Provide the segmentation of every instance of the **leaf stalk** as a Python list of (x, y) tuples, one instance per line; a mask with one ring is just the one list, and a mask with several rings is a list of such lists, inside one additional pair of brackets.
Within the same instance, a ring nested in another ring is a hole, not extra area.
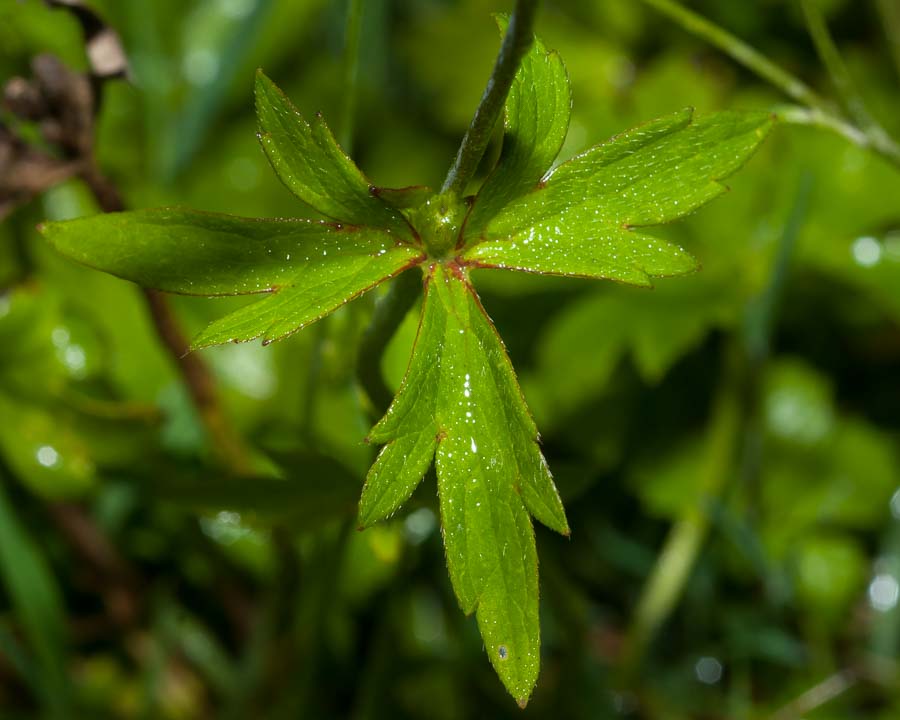
[(505, 101), (522, 59), (533, 43), (533, 28), (539, 0), (518, 0), (513, 13), (492, 72), (480, 102), (441, 189), (442, 193), (458, 197), (463, 195), (483, 156), (504, 106)]
[(872, 117), (853, 87), (845, 66), (821, 16), (809, 0), (802, 0), (809, 30), (818, 52), (840, 95), (846, 114), (813, 90), (800, 79), (771, 61), (756, 49), (704, 17), (686, 8), (675, 0), (641, 0), (646, 4), (667, 16), (688, 32), (708, 42), (803, 106), (778, 115), (786, 122), (817, 126), (835, 132), (857, 146), (877, 153), (900, 169), (900, 146)]

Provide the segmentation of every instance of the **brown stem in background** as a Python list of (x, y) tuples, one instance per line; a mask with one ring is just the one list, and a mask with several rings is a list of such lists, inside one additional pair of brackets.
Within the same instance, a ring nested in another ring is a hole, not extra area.
[(108, 616), (116, 627), (127, 627), (133, 625), (139, 617), (143, 603), (138, 575), (120, 554), (104, 533), (81, 506), (66, 502), (56, 502), (47, 505), (50, 516), (57, 528), (77, 555), (83, 559), (91, 571), (89, 581), (103, 600)]
[[(127, 75), (127, 60), (117, 36), (77, 0), (47, 2), (74, 10), (84, 29), (91, 70), (89, 77), (72, 71), (50, 55), (37, 56), (32, 63), (34, 79), (12, 78), (4, 88), (2, 103), (14, 116), (39, 124), (44, 140), (58, 149), (56, 156), (27, 145), (15, 132), (0, 125), (0, 216), (58, 183), (75, 176), (83, 180), (104, 212), (119, 212), (125, 207), (117, 187), (99, 171), (94, 155), (94, 132), (104, 81)], [(57, 502), (46, 505), (51, 519), (77, 556), (81, 557), (89, 569), (87, 581), (103, 600), (113, 625), (126, 628), (138, 621), (144, 604), (139, 576), (82, 505)], [(213, 375), (200, 356), (188, 354), (189, 344), (166, 298), (154, 290), (142, 289), (148, 311), (159, 339), (174, 360), (219, 459), (236, 473), (251, 473), (250, 452), (223, 413)]]
[[(220, 402), (215, 380), (207, 364), (198, 354), (189, 352), (189, 343), (165, 295), (156, 290), (141, 288), (146, 305), (158, 337), (176, 364), (218, 457), (239, 475), (252, 473), (252, 465), (249, 454), (241, 438), (228, 422)], [(124, 208), (124, 203), (118, 190), (100, 171), (91, 159), (80, 174), (104, 212), (121, 212)]]
[[(121, 194), (113, 183), (99, 170), (94, 155), (94, 129), (101, 102), (104, 84), (111, 78), (128, 77), (128, 60), (117, 34), (80, 0), (46, 0), (49, 5), (63, 7), (75, 15), (82, 27), (90, 65), (89, 84), (80, 76), (82, 91), (77, 114), (82, 120), (78, 141), (63, 145), (64, 149), (77, 156), (81, 163), (78, 176), (87, 184), (103, 212), (119, 212), (125, 209)], [(157, 291), (143, 288), (142, 292), (157, 335), (175, 362), (218, 457), (235, 473), (248, 474), (252, 472), (251, 456), (242, 439), (229, 423), (222, 409), (214, 378), (208, 366), (200, 356), (189, 353), (189, 344), (167, 299)], [(71, 78), (73, 74), (61, 68), (56, 72), (43, 74)], [(66, 93), (58, 92), (59, 97), (65, 97)]]
[[(3, 89), (3, 104), (14, 116), (38, 124), (45, 141), (57, 150), (56, 156), (30, 146), (13, 131), (0, 127), (0, 214), (70, 177), (77, 177), (85, 181), (103, 212), (119, 212), (125, 208), (119, 189), (98, 169), (94, 151), (96, 123), (104, 81), (127, 75), (127, 59), (117, 36), (78, 0), (52, 0), (49, 4), (64, 6), (74, 12), (83, 26), (91, 70), (89, 75), (74, 72), (52, 55), (38, 55), (32, 61), (32, 79), (12, 78)], [(166, 298), (154, 290), (142, 289), (147, 308), (159, 338), (175, 362), (218, 458), (236, 474), (252, 473), (251, 454), (224, 414), (212, 374), (201, 356), (189, 354), (189, 344)]]
[(253, 469), (249, 453), (240, 436), (229, 423), (220, 403), (215, 380), (206, 362), (197, 353), (189, 353), (189, 344), (164, 294), (152, 289), (142, 288), (146, 304), (158, 336), (174, 360), (218, 456), (237, 474), (251, 474)]

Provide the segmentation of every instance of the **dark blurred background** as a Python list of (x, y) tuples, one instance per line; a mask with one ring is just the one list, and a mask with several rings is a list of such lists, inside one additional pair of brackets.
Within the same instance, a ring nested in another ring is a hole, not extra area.
[[(253, 479), (239, 478), (210, 441), (210, 428), (136, 286), (68, 262), (49, 249), (34, 229), (39, 222), (98, 212), (98, 199), (84, 180), (46, 181), (7, 202), (0, 228), (0, 718), (463, 718), (467, 717), (648, 718), (900, 718), (900, 490), (900, 167), (826, 130), (781, 123), (723, 197), (685, 221), (658, 231), (696, 253), (704, 269), (647, 291), (594, 282), (481, 271), (474, 280), (510, 351), (569, 513), (570, 540), (538, 528), (544, 665), (532, 703), (520, 712), (492, 672), (474, 622), (459, 611), (445, 569), (432, 475), (398, 518), (362, 533), (355, 532), (355, 504), (374, 450), (361, 442), (374, 418), (355, 380), (355, 356), (375, 298), (369, 295), (280, 344), (228, 346), (200, 353), (215, 379), (216, 416), (251, 460)], [(254, 69), (262, 66), (307, 115), (320, 109), (334, 127), (347, 116), (346, 3), (320, 0), (92, 0), (88, 4), (121, 36), (132, 79), (105, 82), (94, 134), (97, 166), (130, 209), (173, 204), (253, 216), (310, 215), (280, 184), (256, 143), (252, 93)], [(512, 9), (500, 0), (363, 0), (358, 84), (352, 102), (352, 156), (378, 186), (439, 185), (485, 85), (500, 39), (490, 13)], [(575, 97), (566, 158), (641, 121), (688, 106), (701, 111), (778, 108), (786, 98), (714, 48), (636, 0), (545, 1), (536, 31), (566, 62)], [(900, 4), (896, 0), (819, 2), (860, 96), (890, 133), (900, 135)], [(729, 30), (826, 96), (835, 96), (795, 1), (702, 0), (689, 6)], [(32, 77), (34, 58), (50, 52), (77, 74), (90, 69), (77, 16), (35, 0), (0, 0), (0, 82)], [(168, 305), (188, 336), (243, 300), (171, 297)], [(5, 107), (0, 113), (0, 147), (13, 131), (29, 150), (61, 160), (40, 128)], [(413, 312), (388, 348), (383, 369), (395, 388), (405, 370), (417, 322)], [(1, 186), (15, 184), (8, 158)]]

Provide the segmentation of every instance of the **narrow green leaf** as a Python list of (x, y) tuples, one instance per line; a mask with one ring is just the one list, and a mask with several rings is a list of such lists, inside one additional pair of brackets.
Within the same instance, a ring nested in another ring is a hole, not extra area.
[(409, 245), (399, 245), (367, 255), (336, 254), (308, 267), (297, 276), (293, 284), (276, 291), (262, 300), (239, 309), (212, 323), (192, 341), (192, 350), (229, 342), (242, 342), (260, 338), (266, 344), (284, 338), (318, 320), (342, 305), (422, 260), (422, 252)]
[(465, 251), (463, 259), (477, 266), (509, 268), (535, 272), (611, 279), (630, 284), (650, 285), (649, 278), (683, 274), (696, 269), (696, 262), (682, 249), (632, 229), (667, 222), (690, 213), (726, 190), (721, 181), (743, 165), (773, 126), (770, 114), (721, 112), (693, 121), (690, 108), (631, 130), (559, 166), (535, 191), (509, 204), (487, 225), (482, 242)]
[[(511, 88), (505, 104), (503, 147), (499, 161), (479, 192), (465, 229), (466, 239), (477, 238), (487, 222), (511, 201), (534, 189), (550, 167), (562, 147), (568, 129), (572, 100), (566, 68), (556, 51), (547, 51), (539, 39), (535, 38), (529, 51), (523, 59)], [(505, 33), (510, 18), (500, 14), (497, 18), (501, 33)]]
[(195, 348), (231, 341), (243, 341), (261, 337), (267, 342), (283, 337), (303, 327), (423, 258), (421, 250), (382, 230), (299, 219), (253, 219), (177, 209), (156, 209), (108, 214), (43, 225), (42, 232), (59, 251), (80, 262), (151, 288), (187, 294), (214, 295), (271, 292), (265, 299), (245, 307), (212, 324), (193, 342)]
[(367, 441), (386, 444), (368, 473), (360, 502), (360, 526), (366, 526), (390, 516), (405, 503), (431, 465), (437, 443), (438, 430), (436, 426), (438, 398), (441, 376), (440, 359), (445, 330), (443, 322), (433, 320), (432, 315), (438, 311), (427, 293), (413, 356), (401, 387), (387, 413), (370, 432)]
[(298, 276), (316, 272), (333, 263), (336, 258), (382, 256), (395, 247), (405, 247), (397, 239), (380, 230), (301, 219), (255, 219), (176, 208), (162, 208), (98, 215), (40, 226), (44, 236), (62, 253), (79, 262), (145, 286), (176, 293), (210, 296), (268, 292), (292, 284)]
[(8, 619), (4, 618), (0, 622), (0, 655), (9, 667), (15, 671), (20, 677), (39, 693), (41, 689), (39, 668), (33, 656), (24, 648), (16, 634), (10, 629)]
[(0, 578), (11, 601), (17, 619), (40, 666), (37, 691), (49, 717), (71, 717), (69, 705), (70, 696), (65, 664), (65, 614), (63, 602), (59, 589), (44, 557), (16, 516), (5, 489), (6, 478), (0, 475)]
[(464, 612), (476, 612), (489, 657), (508, 690), (521, 703), (526, 702), (536, 681), (539, 663), (539, 642), (537, 557), (529, 513), (554, 530), (569, 534), (564, 510), (537, 442), (537, 431), (524, 402), (503, 345), (462, 270), (436, 264), (430, 268), (419, 331), (411, 363), (401, 389), (384, 418), (374, 428), (369, 439), (386, 444), (368, 477), (361, 502), (360, 521), (363, 526), (392, 513), (409, 497), (435, 454), (447, 560), (453, 586)]
[(465, 253), (465, 259), (478, 267), (490, 267), (578, 277), (609, 279), (636, 286), (651, 287), (651, 277), (665, 277), (686, 274), (696, 270), (698, 266), (696, 260), (681, 248), (645, 234), (619, 227), (607, 227), (591, 236), (578, 233), (578, 228), (567, 225), (552, 225), (540, 229), (534, 228), (518, 240), (491, 241), (477, 245)]
[(411, 231), (403, 216), (371, 191), (373, 186), (339, 146), (320, 114), (316, 114), (310, 125), (286, 96), (262, 71), (258, 71), (256, 81), (256, 106), (262, 146), (277, 175), (293, 194), (319, 212), (341, 222), (378, 227), (407, 238), (411, 236)]

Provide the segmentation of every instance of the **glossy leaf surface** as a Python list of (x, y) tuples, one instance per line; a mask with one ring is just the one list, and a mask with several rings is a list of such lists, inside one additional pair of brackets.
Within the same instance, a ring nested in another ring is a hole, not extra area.
[(690, 108), (637, 127), (559, 166), (535, 191), (510, 204), (489, 223), (483, 235), (485, 241), (466, 250), (464, 259), (478, 265), (547, 273), (611, 279), (630, 284), (648, 285), (651, 277), (679, 275), (696, 269), (696, 262), (681, 248), (636, 231), (632, 228), (664, 223), (686, 215), (726, 190), (720, 181), (739, 169), (764, 138), (773, 122), (768, 114), (721, 112), (693, 121)]
[[(477, 238), (487, 222), (512, 200), (534, 189), (550, 167), (560, 150), (567, 134), (572, 98), (566, 70), (561, 58), (555, 51), (548, 51), (540, 40), (535, 38), (529, 51), (523, 59), (509, 93), (505, 106), (503, 147), (498, 164), (478, 193), (477, 200), (466, 225), (466, 238)], [(497, 19), (501, 32), (505, 32), (509, 22), (507, 17), (502, 16)]]
[(321, 115), (317, 114), (310, 125), (276, 85), (260, 71), (256, 81), (256, 102), (261, 144), (280, 179), (297, 197), (319, 212), (338, 221), (359, 225), (363, 224), (395, 231), (408, 237), (411, 232), (402, 215), (391, 207), (370, 190), (371, 184), (346, 154), (342, 151)]
[(409, 245), (396, 245), (389, 250), (383, 249), (373, 254), (337, 256), (298, 276), (293, 284), (276, 291), (259, 301), (246, 306), (212, 323), (197, 336), (192, 343), (193, 349), (229, 342), (241, 342), (261, 338), (264, 344), (283, 338), (323, 317), (343, 304), (367, 291), (386, 279), (422, 260), (421, 252)]
[(283, 337), (317, 319), (423, 257), (419, 249), (379, 230), (299, 219), (252, 219), (177, 209), (160, 209), (100, 215), (43, 226), (44, 235), (58, 250), (80, 262), (152, 288), (181, 293), (207, 295), (272, 293), (261, 301), (245, 307), (212, 324), (195, 340), (194, 347), (263, 337), (266, 341)]
[[(174, 209), (122, 213), (46, 225), (43, 233), (63, 253), (83, 263), (156, 289), (199, 295), (263, 294), (262, 298), (214, 322), (195, 339), (193, 348), (262, 337), (264, 344), (291, 334), (388, 278), (427, 261), (425, 297), (413, 354), (399, 393), (368, 439), (384, 446), (368, 474), (359, 507), (359, 523), (365, 527), (392, 515), (408, 500), (434, 461), (447, 562), (454, 591), (465, 613), (475, 613), (491, 661), (509, 692), (524, 706), (537, 682), (540, 653), (538, 565), (531, 515), (559, 533), (569, 534), (565, 513), (508, 356), (468, 277), (471, 267), (497, 267), (649, 285), (651, 277), (684, 274), (697, 268), (694, 259), (680, 248), (646, 234), (642, 228), (680, 218), (723, 192), (721, 180), (739, 168), (762, 140), (772, 122), (767, 114), (721, 113), (694, 121), (690, 110), (672, 114), (623, 134), (550, 171), (567, 134), (572, 94), (561, 58), (536, 39), (521, 63), (505, 106), (504, 139), (499, 161), (474, 200), (437, 195), (424, 187), (374, 188), (340, 147), (320, 115), (308, 122), (267, 76), (257, 74), (256, 91), (260, 143), (277, 175), (296, 197), (332, 221), (251, 219)], [(595, 332), (596, 318), (606, 313), (610, 322), (634, 305), (602, 301), (566, 324), (553, 345), (562, 358), (539, 353), (540, 369), (565, 377), (543, 399), (566, 411), (597, 388), (625, 347), (630, 347), (645, 375), (657, 378), (683, 348), (695, 342), (707, 325), (681, 316), (645, 331), (627, 324), (613, 334)], [(226, 507), (262, 517), (285, 515), (308, 523), (343, 513), (354, 481), (336, 484), (308, 458), (296, 462), (317, 475), (308, 487), (272, 479), (159, 486), (158, 495), (189, 506)], [(608, 362), (585, 335), (600, 337)], [(672, 338), (660, 352), (660, 336)], [(577, 374), (589, 365), (592, 375)]]
[(370, 434), (370, 441), (386, 443), (368, 477), (360, 505), (360, 520), (363, 526), (390, 515), (408, 498), (435, 456), (446, 553), (453, 586), (464, 612), (475, 611), (490, 659), (507, 688), (522, 703), (526, 702), (536, 681), (539, 659), (537, 558), (529, 513), (557, 531), (568, 534), (568, 526), (559, 496), (537, 443), (537, 429), (529, 415), (504, 348), (467, 278), (458, 268), (434, 265), (429, 272), (420, 328), (407, 376), (391, 408)]

